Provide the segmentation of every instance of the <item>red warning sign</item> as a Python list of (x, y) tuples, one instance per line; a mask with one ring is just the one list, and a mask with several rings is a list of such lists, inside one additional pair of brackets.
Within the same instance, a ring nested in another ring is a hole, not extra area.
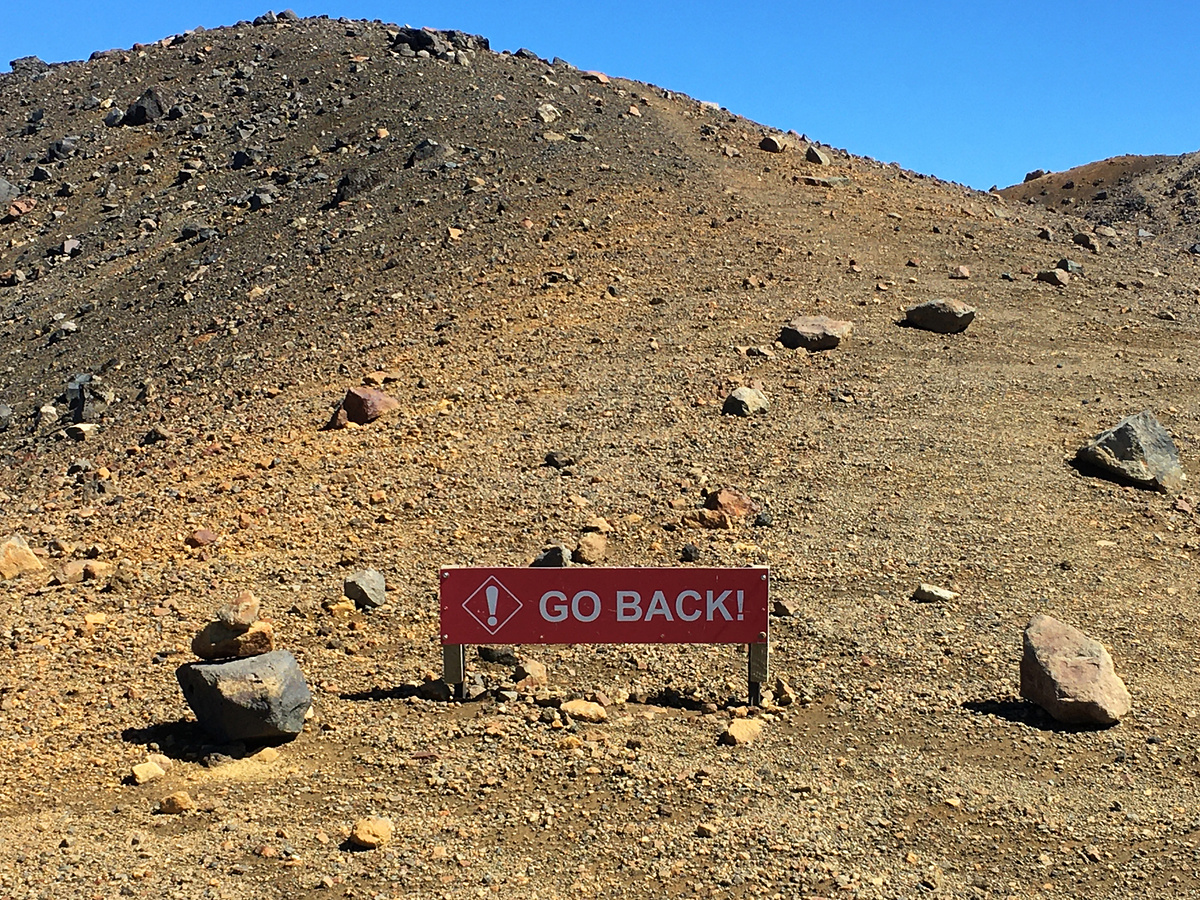
[(448, 568), (440, 571), (441, 637), (442, 644), (475, 644), (501, 641), (519, 644), (587, 643), (765, 643), (768, 626), (769, 574), (767, 568)]

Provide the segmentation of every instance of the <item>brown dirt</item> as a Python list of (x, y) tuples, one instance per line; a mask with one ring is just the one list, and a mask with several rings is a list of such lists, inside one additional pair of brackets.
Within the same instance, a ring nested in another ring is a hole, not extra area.
[[(1183, 896), (1197, 893), (1197, 500), (1138, 491), (1078, 473), (1067, 462), (1082, 442), (1126, 414), (1150, 407), (1172, 433), (1190, 474), (1200, 445), (1200, 271), (1178, 241), (1141, 241), (1123, 220), (1092, 254), (1068, 240), (1091, 226), (1070, 207), (1011, 202), (828, 148), (830, 166), (760, 150), (757, 124), (642, 83), (589, 81), (568, 66), (481, 52), (468, 65), (393, 56), (381, 24), (312, 21), (200, 33), (29, 77), (0, 76), (3, 175), (39, 204), (0, 228), (0, 272), (22, 269), (28, 280), (0, 290), (2, 397), (16, 412), (2, 440), (2, 523), (43, 552), (47, 570), (5, 583), (0, 613), (0, 897), (590, 896), (967, 897)], [(703, 565), (770, 564), (774, 596), (797, 605), (797, 617), (773, 619), (773, 671), (795, 686), (794, 704), (747, 712), (739, 647), (526, 647), (550, 669), (550, 691), (507, 699), (512, 668), (470, 659), (488, 692), (463, 705), (421, 699), (438, 668), (436, 574), (439, 565), (526, 565), (546, 543), (570, 544), (597, 514), (610, 520), (609, 565), (674, 565), (693, 542)], [(173, 679), (197, 630), (242, 589), (252, 590), (314, 687), (314, 722), (271, 763), (250, 758), (256, 748), (208, 746)], [(1135, 697), (1132, 716), (1108, 731), (1063, 730), (1016, 697), (1021, 629), (1035, 612), (1054, 613), (1105, 642)], [(85, 442), (36, 416), (81, 371), (96, 375), (115, 395)], [(723, 485), (743, 490), (773, 514), (771, 527), (684, 531), (680, 512)], [(852, 319), (855, 333), (835, 351), (748, 356), (800, 313)], [(402, 408), (360, 429), (320, 431), (345, 390), (381, 369)], [(157, 84), (188, 110), (160, 126), (105, 128), (90, 96), (124, 107)], [(946, 337), (897, 327), (905, 306), (947, 295), (979, 308), (967, 332)], [(327, 612), (347, 573), (368, 565), (388, 576), (389, 605), (345, 618)], [(90, 556), (118, 565), (119, 579), (55, 586), (50, 580), (69, 559)], [(611, 700), (607, 724), (564, 723), (553, 702), (599, 692)], [(344, 840), (359, 817), (388, 816), (396, 834), (382, 850), (355, 852)], [(760, 383), (773, 406), (754, 420), (719, 414), (729, 388)], [(716, 739), (731, 717), (750, 713), (767, 723), (758, 742), (725, 748)], [(164, 779), (137, 788), (125, 777), (152, 750), (176, 760)], [(1067, 255), (1085, 267), (1064, 289), (1032, 278)], [(181, 816), (156, 815), (157, 800), (183, 789), (199, 804)], [(912, 603), (923, 580), (960, 592), (949, 605)], [(60, 163), (40, 163), (53, 140), (78, 134), (79, 152)], [(455, 153), (404, 167), (425, 137)], [(336, 185), (353, 169), (360, 192), (335, 204)], [(552, 449), (579, 460), (563, 470), (541, 465)], [(184, 543), (200, 527), (218, 536), (207, 548)], [(191, 223), (218, 230), (209, 240), (181, 237)], [(70, 235), (83, 243), (78, 257), (54, 255)], [(564, 115), (548, 126), (535, 113), (548, 101)], [(233, 153), (255, 147), (258, 160), (235, 170)]]

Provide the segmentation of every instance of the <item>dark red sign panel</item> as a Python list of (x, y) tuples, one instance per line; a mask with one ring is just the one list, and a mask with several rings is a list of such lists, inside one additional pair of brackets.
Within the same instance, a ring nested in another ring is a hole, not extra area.
[(446, 568), (440, 572), (441, 638), (442, 644), (665, 643), (765, 643), (768, 626), (768, 568), (606, 568), (574, 567), (570, 568)]

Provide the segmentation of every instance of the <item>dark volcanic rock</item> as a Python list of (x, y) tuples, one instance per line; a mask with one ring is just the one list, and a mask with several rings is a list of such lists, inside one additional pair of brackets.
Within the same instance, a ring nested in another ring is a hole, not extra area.
[(127, 108), (121, 123), (127, 126), (138, 126), (152, 123), (164, 117), (171, 104), (162, 93), (159, 88), (151, 87), (144, 91), (142, 95)]
[(1181, 467), (1176, 447), (1170, 435), (1148, 410), (1127, 417), (1086, 443), (1076, 454), (1076, 462), (1084, 467), (1097, 469), (1115, 479), (1145, 488), (1170, 491), (1176, 491), (1182, 488), (1185, 477)]
[(194, 662), (181, 665), (175, 672), (185, 697), (202, 728), (222, 742), (268, 740), (294, 737), (302, 730), (306, 714), (311, 704), (311, 694), (297, 662), (290, 652), (280, 650), (256, 656), (224, 662)]

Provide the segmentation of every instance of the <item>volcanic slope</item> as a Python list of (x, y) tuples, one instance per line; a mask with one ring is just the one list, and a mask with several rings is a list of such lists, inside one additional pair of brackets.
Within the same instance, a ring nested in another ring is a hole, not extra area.
[[(46, 568), (5, 582), (0, 618), (0, 893), (16, 897), (861, 896), (1183, 896), (1197, 893), (1197, 499), (1148, 493), (1080, 474), (1067, 463), (1082, 442), (1125, 415), (1149, 407), (1172, 433), (1191, 474), (1200, 437), (1197, 349), (1200, 279), (1192, 257), (1119, 223), (1089, 251), (1065, 237), (1093, 230), (1069, 208), (1012, 203), (836, 150), (783, 134), (784, 153), (760, 150), (763, 127), (682, 95), (441, 34), (446, 58), (408, 56), (395, 25), (313, 19), (197, 32), (44, 70), (28, 62), (0, 79), (1, 171), (14, 190), (0, 235), (3, 529), (26, 537)], [(608, 528), (606, 565), (677, 565), (687, 543), (703, 565), (771, 565), (773, 597), (794, 614), (772, 619), (772, 705), (745, 710), (745, 657), (738, 647), (526, 647), (550, 672), (547, 688), (518, 689), (503, 654), (468, 661), (479, 696), (465, 704), (438, 702), (437, 566), (526, 564), (549, 542), (574, 544), (585, 527)], [(251, 589), (315, 689), (313, 722), (273, 760), (249, 747), (212, 746), (198, 733), (173, 677), (216, 605)], [(1039, 611), (1080, 626), (1109, 646), (1134, 696), (1134, 712), (1108, 731), (1062, 730), (1016, 696), (1022, 627)], [(809, 355), (775, 345), (781, 325), (803, 313), (851, 319), (855, 332), (835, 350)], [(961, 298), (979, 311), (965, 333), (943, 336), (897, 326), (906, 306), (937, 297)], [(321, 430), (348, 387), (379, 381), (401, 408), (362, 428)], [(742, 489), (769, 515), (708, 531), (686, 525), (709, 489)], [(367, 566), (387, 575), (388, 604), (369, 613), (339, 611), (344, 576)], [(723, 396), (737, 385), (761, 385), (772, 407), (750, 420), (720, 414)], [(382, 849), (356, 853), (346, 840), (356, 819), (387, 816), (396, 832)], [(575, 695), (605, 702), (607, 722), (570, 721), (554, 704)], [(153, 87), (164, 114), (144, 125), (109, 125)], [(751, 714), (766, 727), (751, 744), (717, 744), (731, 718)], [(152, 751), (174, 760), (165, 777), (137, 786), (127, 776)], [(1062, 288), (1034, 279), (1067, 256), (1081, 266)], [(196, 802), (184, 815), (159, 814), (158, 800), (182, 790)], [(947, 603), (913, 603), (920, 581), (959, 593)], [(72, 584), (63, 569), (84, 559), (96, 577)]]

